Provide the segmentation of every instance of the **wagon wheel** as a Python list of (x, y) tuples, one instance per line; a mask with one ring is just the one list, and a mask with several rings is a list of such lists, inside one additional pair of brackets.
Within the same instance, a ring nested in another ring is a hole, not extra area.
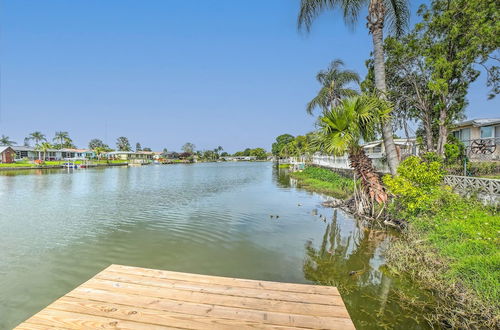
[(496, 145), (492, 140), (486, 139), (480, 139), (478, 140), (474, 140), (471, 145), (470, 149), (473, 154), (492, 154), (494, 153), (496, 149)]

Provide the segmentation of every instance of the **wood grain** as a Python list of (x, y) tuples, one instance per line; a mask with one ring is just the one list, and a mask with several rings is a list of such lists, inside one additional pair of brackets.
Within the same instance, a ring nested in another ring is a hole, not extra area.
[(336, 287), (241, 279), (174, 272), (117, 265), (112, 265), (53, 303), (20, 325), (16, 329), (85, 329), (108, 328), (133, 329), (307, 329), (355, 329)]

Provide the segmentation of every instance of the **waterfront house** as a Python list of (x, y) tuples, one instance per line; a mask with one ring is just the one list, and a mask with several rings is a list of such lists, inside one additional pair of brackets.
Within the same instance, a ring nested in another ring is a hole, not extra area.
[(15, 157), (16, 153), (14, 149), (12, 147), (8, 146), (0, 146), (0, 163), (11, 163), (15, 162)]
[[(95, 154), (92, 150), (84, 149), (62, 148), (64, 149), (47, 149), (45, 155), (45, 160), (49, 161), (72, 160), (79, 160), (90, 159), (95, 158)], [(12, 148), (16, 154), (15, 158), (18, 160), (31, 160), (42, 159), (44, 156), (43, 152), (33, 147), (25, 146), (12, 146)]]
[(257, 157), (255, 156), (224, 156), (220, 158), (226, 161), (253, 161), (257, 160)]
[(476, 119), (460, 122), (454, 125), (454, 128), (451, 129), (451, 133), (460, 141), (465, 145), (468, 157), (473, 161), (500, 161), (500, 118), (487, 118), (485, 119)]
[(142, 151), (135, 152), (131, 151), (112, 151), (114, 152), (109, 152), (104, 155), (109, 159), (126, 161), (130, 163), (142, 164), (151, 162), (153, 160), (154, 152)]

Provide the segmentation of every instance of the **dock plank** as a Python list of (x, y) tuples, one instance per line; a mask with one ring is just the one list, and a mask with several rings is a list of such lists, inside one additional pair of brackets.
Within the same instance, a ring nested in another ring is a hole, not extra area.
[(112, 265), (56, 301), (20, 325), (16, 329), (45, 329), (50, 328), (73, 329), (115, 328), (126, 329), (306, 329), (355, 329), (336, 287), (252, 280), (184, 273), (117, 265)]

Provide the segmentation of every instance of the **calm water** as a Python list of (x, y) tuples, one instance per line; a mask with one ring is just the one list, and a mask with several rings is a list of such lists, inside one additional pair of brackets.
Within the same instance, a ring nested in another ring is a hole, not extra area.
[[(365, 228), (344, 212), (320, 207), (324, 197), (292, 187), (286, 172), (280, 172), (269, 163), (213, 163), (207, 164), (152, 166), (124, 168), (14, 172), (0, 172), (0, 329), (11, 328), (112, 263), (171, 270), (245, 278), (303, 283), (318, 283), (338, 286), (357, 328), (391, 327), (405, 329), (422, 329), (428, 327), (421, 316), (425, 311), (406, 306), (402, 297), (407, 296), (419, 298), (420, 294), (409, 284), (388, 276), (383, 271), (382, 251), (392, 239), (386, 232)], [(326, 216), (326, 221), (321, 220), (319, 214)], [(269, 216), (279, 214), (279, 220)]]

